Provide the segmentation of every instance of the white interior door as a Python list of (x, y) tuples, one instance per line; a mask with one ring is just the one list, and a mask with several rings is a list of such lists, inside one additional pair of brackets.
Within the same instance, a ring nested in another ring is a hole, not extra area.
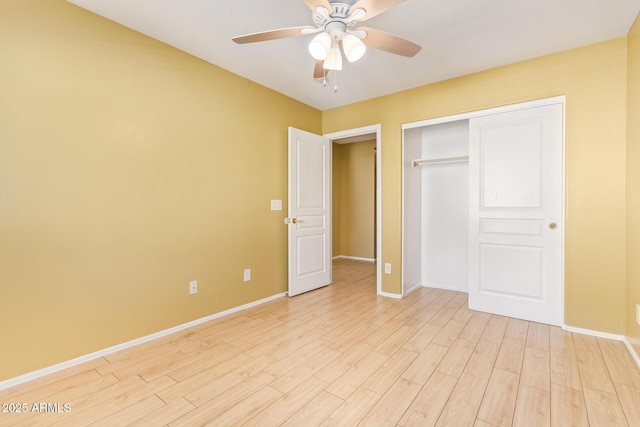
[(288, 212), (288, 295), (292, 296), (330, 284), (331, 278), (331, 146), (329, 138), (289, 127)]
[(470, 119), (470, 165), (469, 282), (469, 308), (554, 325), (563, 324), (563, 104), (542, 106)]

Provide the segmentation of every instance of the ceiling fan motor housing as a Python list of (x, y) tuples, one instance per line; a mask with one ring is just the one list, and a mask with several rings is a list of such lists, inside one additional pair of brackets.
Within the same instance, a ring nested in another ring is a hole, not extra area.
[(325, 31), (328, 32), (333, 40), (339, 41), (343, 39), (347, 26), (344, 22), (340, 21), (329, 21), (325, 26)]
[(349, 15), (349, 11), (351, 7), (351, 5), (346, 3), (340, 2), (334, 2), (336, 3), (331, 3), (331, 4), (333, 8), (333, 12), (330, 16), (335, 17), (345, 18)]

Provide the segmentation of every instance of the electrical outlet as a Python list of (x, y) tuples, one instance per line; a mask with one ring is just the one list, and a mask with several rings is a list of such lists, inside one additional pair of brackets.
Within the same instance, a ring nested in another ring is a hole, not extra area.
[(191, 294), (195, 294), (197, 293), (198, 285), (197, 280), (195, 280), (189, 282), (189, 293)]
[(385, 263), (384, 268), (385, 275), (386, 274), (391, 274), (391, 264), (389, 263)]
[(245, 269), (244, 272), (244, 281), (246, 282), (251, 280), (251, 269)]
[(636, 307), (636, 321), (639, 326), (640, 324), (640, 304), (637, 304)]

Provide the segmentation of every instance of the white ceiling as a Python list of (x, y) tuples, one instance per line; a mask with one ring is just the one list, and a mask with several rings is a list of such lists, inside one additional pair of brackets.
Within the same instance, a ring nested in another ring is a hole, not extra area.
[(321, 110), (327, 109), (548, 54), (625, 36), (640, 10), (640, 0), (408, 0), (362, 24), (398, 35), (421, 45), (423, 49), (411, 59), (369, 48), (361, 60), (355, 63), (345, 63), (343, 71), (337, 73), (338, 92), (333, 92), (334, 77), (326, 88), (312, 78), (314, 60), (307, 52), (307, 45), (313, 35), (242, 45), (235, 44), (230, 38), (238, 35), (301, 25), (312, 25), (311, 12), (301, 0), (68, 0), (105, 17)]

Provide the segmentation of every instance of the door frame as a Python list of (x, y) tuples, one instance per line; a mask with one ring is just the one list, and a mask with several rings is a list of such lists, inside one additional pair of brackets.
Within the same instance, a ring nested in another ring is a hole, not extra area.
[[(419, 121), (408, 123), (402, 125), (402, 147), (404, 153), (405, 133), (406, 130), (444, 123), (455, 121), (464, 120), (490, 115), (556, 104), (561, 104), (562, 108), (562, 163), (561, 180), (562, 214), (560, 219), (562, 232), (561, 239), (560, 263), (561, 267), (560, 276), (560, 285), (561, 289), (560, 296), (561, 316), (564, 320), (565, 308), (565, 246), (566, 194), (566, 95), (559, 96), (512, 104), (497, 107)], [(405, 163), (403, 160), (402, 171), (402, 213), (401, 217), (404, 218), (404, 214), (405, 188), (404, 184), (405, 168)], [(405, 254), (402, 252), (402, 269), (401, 274), (402, 292), (403, 296), (405, 292), (404, 285), (404, 260)], [(402, 246), (404, 248), (404, 223), (403, 221), (401, 234)]]
[[(361, 136), (368, 134), (375, 134), (376, 144), (376, 215), (376, 246), (375, 250), (376, 264), (376, 277), (377, 295), (397, 297), (394, 295), (388, 295), (382, 292), (382, 265), (381, 261), (382, 249), (382, 178), (381, 155), (382, 149), (381, 128), (381, 124), (372, 125), (325, 134), (323, 136), (328, 137), (333, 145), (334, 140)], [(333, 161), (331, 165), (333, 173)], [(331, 198), (334, 194), (331, 190)]]

